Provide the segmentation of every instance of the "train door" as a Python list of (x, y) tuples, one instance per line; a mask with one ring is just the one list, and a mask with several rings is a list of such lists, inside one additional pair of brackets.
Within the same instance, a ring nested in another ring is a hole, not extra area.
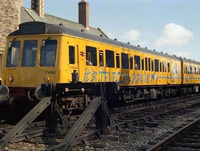
[(171, 68), (171, 62), (167, 62), (167, 82), (168, 84), (172, 84), (172, 76), (171, 71), (172, 73)]
[(69, 41), (68, 41), (69, 61), (69, 71), (71, 75), (68, 76), (72, 76), (72, 81), (76, 82), (79, 81), (79, 58), (78, 54), (79, 54), (78, 50), (78, 46), (80, 46), (73, 40)]
[(98, 61), (99, 71), (98, 78), (98, 82), (102, 82), (103, 80), (103, 72), (104, 74), (106, 70), (105, 63), (106, 63), (105, 60), (105, 52), (102, 46), (101, 49), (99, 46), (98, 51), (98, 56), (97, 54), (98, 58), (97, 56)]
[(146, 85), (144, 83), (146, 74), (145, 76), (146, 73), (145, 70), (145, 58), (143, 57), (141, 57), (141, 85)]

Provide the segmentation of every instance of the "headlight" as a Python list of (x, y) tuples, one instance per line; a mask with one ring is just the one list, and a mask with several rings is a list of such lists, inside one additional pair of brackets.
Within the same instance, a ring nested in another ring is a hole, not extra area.
[(8, 81), (11, 82), (13, 82), (14, 79), (11, 75), (9, 78), (8, 76)]
[(0, 85), (0, 99), (4, 99), (8, 97), (9, 95), (9, 88), (5, 85)]
[(49, 77), (45, 77), (44, 80), (45, 83), (47, 83), (51, 80), (50, 79)]

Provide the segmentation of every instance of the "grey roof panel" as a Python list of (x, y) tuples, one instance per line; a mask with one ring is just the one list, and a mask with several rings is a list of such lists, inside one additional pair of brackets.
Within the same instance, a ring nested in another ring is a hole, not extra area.
[(38, 15), (33, 11), (29, 9), (24, 10), (31, 16), (31, 19), (32, 17), (34, 21), (38, 21), (38, 22), (42, 21)]
[(22, 9), (21, 10), (21, 23), (29, 22), (34, 21), (33, 18), (30, 17), (30, 16), (24, 8)]

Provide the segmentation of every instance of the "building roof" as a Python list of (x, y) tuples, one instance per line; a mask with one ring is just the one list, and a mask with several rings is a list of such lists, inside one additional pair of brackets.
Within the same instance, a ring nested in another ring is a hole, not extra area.
[(27, 8), (22, 7), (21, 10), (21, 23), (36, 21), (39, 22), (43, 22), (51, 24), (55, 24), (57, 25), (61, 24), (65, 27), (80, 31), (84, 31), (85, 33), (89, 33), (98, 36), (102, 36), (108, 38), (108, 36), (99, 28), (89, 27), (89, 30), (87, 29), (81, 24), (71, 21), (61, 18), (52, 15), (46, 14), (45, 13), (44, 17), (40, 17), (34, 10)]

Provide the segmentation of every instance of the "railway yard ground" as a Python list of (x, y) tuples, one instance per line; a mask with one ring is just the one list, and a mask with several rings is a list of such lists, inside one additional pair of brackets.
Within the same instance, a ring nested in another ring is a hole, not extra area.
[[(101, 135), (97, 133), (95, 135), (91, 131), (95, 129), (94, 120), (93, 118), (86, 127), (84, 134), (80, 137), (80, 141), (73, 142), (73, 151), (92, 151), (90, 150), (99, 151), (108, 150), (125, 151), (129, 151), (136, 150), (141, 151), (149, 149), (154, 146), (158, 143), (192, 122), (193, 122), (200, 117), (200, 96), (191, 96), (189, 97), (181, 98), (165, 99), (165, 100), (142, 103), (137, 104), (118, 108), (110, 109), (110, 113), (112, 121), (111, 127), (109, 127), (107, 134)], [(66, 131), (60, 131), (59, 133), (53, 134), (47, 134), (47, 135), (39, 133), (38, 137), (31, 137), (31, 135), (26, 135), (24, 141), (14, 140), (18, 142), (10, 144), (1, 150), (14, 151), (41, 150), (45, 150), (59, 144), (65, 136)], [(196, 147), (188, 145), (185, 150), (191, 150), (196, 149)], [(178, 150), (182, 147), (179, 142), (180, 147), (177, 145), (173, 146), (173, 150)], [(39, 125), (35, 126), (35, 129), (44, 126), (41, 122)], [(70, 122), (72, 126), (75, 122), (74, 119)], [(59, 151), (59, 148), (55, 149)], [(1, 128), (5, 130), (5, 128)], [(4, 135), (2, 132), (2, 136)], [(30, 138), (26, 137), (30, 136)]]

